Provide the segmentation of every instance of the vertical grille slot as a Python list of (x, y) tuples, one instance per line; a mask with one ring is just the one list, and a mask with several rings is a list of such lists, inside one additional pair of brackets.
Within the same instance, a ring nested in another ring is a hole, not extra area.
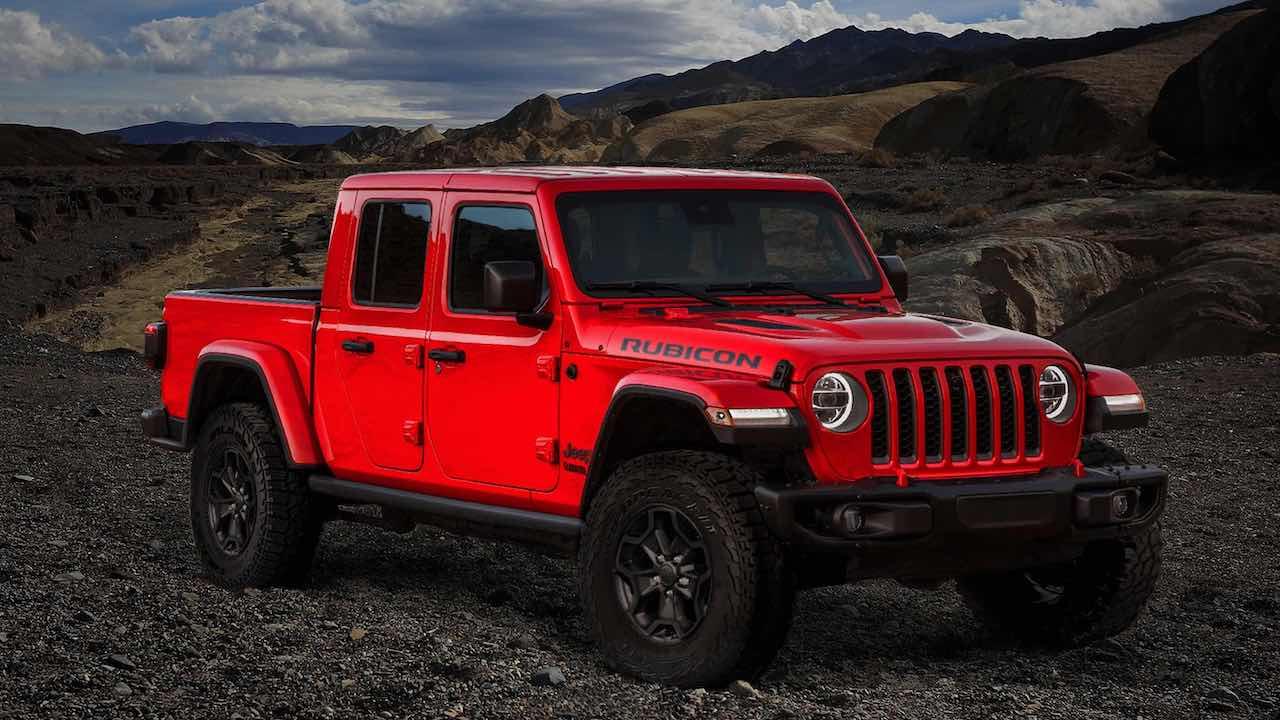
[(903, 463), (915, 463), (917, 454), (916, 419), (916, 402), (915, 393), (910, 371), (905, 369), (897, 369), (892, 372), (897, 402), (897, 416), (899, 444), (898, 449), (899, 461)]
[(950, 452), (952, 460), (962, 460), (967, 457), (968, 449), (967, 393), (961, 369), (957, 367), (949, 367), (944, 370), (949, 394), (949, 420), (951, 432), (951, 443)]
[(889, 460), (888, 400), (883, 371), (869, 371), (866, 376), (873, 407), (871, 422), (871, 429), (872, 461), (876, 464), (887, 464)]
[(1038, 402), (1038, 385), (1033, 366), (1023, 365), (1018, 368), (1021, 385), (1023, 405), (1024, 444), (1026, 455), (1030, 457), (1040, 455), (1040, 410)]
[(936, 370), (932, 368), (923, 368), (920, 373), (920, 377), (923, 397), (925, 428), (925, 457), (928, 462), (940, 462), (942, 458), (943, 429), (942, 422), (942, 399)]
[(970, 373), (974, 389), (974, 403), (976, 415), (976, 424), (974, 429), (976, 438), (976, 451), (979, 458), (988, 460), (993, 454), (993, 440), (991, 391), (985, 367), (970, 367)]
[(1017, 408), (1015, 392), (1010, 368), (1005, 365), (1000, 365), (995, 368), (996, 381), (999, 393), (1000, 449), (1002, 457), (1013, 457), (1017, 455), (1017, 437), (1018, 433), (1017, 420)]

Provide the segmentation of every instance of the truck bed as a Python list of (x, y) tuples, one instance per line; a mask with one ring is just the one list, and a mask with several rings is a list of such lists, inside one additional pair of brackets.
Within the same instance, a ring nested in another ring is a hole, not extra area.
[(265, 353), (285, 353), (306, 398), (311, 397), (314, 328), (319, 316), (321, 287), (266, 287), (257, 288), (204, 289), (173, 292), (165, 298), (164, 317), (167, 335), (166, 358), (161, 390), (164, 406), (172, 418), (186, 418), (189, 405), (189, 395), (201, 358), (231, 346), (248, 346)]
[(205, 289), (171, 292), (170, 297), (179, 295), (188, 296), (209, 296), (214, 297), (248, 299), (318, 304), (321, 300), (322, 286), (293, 286), (289, 287), (256, 287)]

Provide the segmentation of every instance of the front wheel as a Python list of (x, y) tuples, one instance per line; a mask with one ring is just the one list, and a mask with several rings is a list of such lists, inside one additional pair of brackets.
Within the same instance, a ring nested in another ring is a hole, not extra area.
[[(967, 605), (987, 627), (1013, 638), (1056, 647), (1076, 647), (1118, 634), (1135, 622), (1153, 592), (1161, 566), (1162, 538), (1160, 524), (1154, 523), (1131, 536), (1090, 542), (1076, 560), (1050, 566), (960, 578), (958, 588)], [(1123, 453), (1098, 440), (1086, 440), (1079, 457), (1088, 466), (1128, 463)]]
[(736, 460), (712, 453), (677, 451), (643, 456), (620, 465), (591, 505), (579, 556), (579, 583), (585, 616), (610, 667), (646, 680), (687, 687), (720, 686), (737, 679), (754, 677), (767, 666), (785, 639), (792, 612), (795, 586), (783, 563), (781, 552), (768, 532), (751, 489), (754, 471)]
[(295, 585), (306, 579), (322, 529), (323, 517), (318, 499), (309, 492), (304, 474), (289, 469), (270, 414), (261, 405), (237, 403), (216, 408), (202, 425), (192, 459), (191, 516), (196, 546), (206, 571), (217, 583), (231, 588), (280, 584)]

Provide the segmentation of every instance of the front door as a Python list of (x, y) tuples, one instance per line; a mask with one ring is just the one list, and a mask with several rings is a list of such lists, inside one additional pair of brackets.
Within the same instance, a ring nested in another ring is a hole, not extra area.
[(490, 313), (483, 308), (484, 265), (497, 260), (534, 261), (542, 276), (544, 308), (555, 308), (555, 301), (547, 287), (544, 254), (533, 208), (503, 195), (449, 193), (445, 199), (448, 222), (445, 252), (439, 261), (449, 263), (442, 274), (445, 286), (437, 291), (428, 341), (429, 398), (428, 413), (429, 438), (445, 475), (452, 479), (545, 491), (555, 488), (558, 476), (558, 374), (560, 318), (545, 330), (520, 324), (512, 313)]
[(423, 425), (425, 360), (424, 355), (430, 293), (425, 289), (433, 213), (432, 197), (389, 197), (383, 193), (358, 193), (357, 233), (347, 296), (327, 351), (334, 353), (358, 435), (372, 467), (411, 472), (422, 468), (424, 438)]

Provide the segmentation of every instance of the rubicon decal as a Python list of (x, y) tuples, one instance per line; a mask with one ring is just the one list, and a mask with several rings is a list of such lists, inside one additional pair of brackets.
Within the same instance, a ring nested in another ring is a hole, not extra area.
[(726, 349), (632, 338), (622, 338), (620, 352), (674, 359), (682, 359), (734, 367), (759, 368), (762, 363), (762, 356), (748, 354)]

